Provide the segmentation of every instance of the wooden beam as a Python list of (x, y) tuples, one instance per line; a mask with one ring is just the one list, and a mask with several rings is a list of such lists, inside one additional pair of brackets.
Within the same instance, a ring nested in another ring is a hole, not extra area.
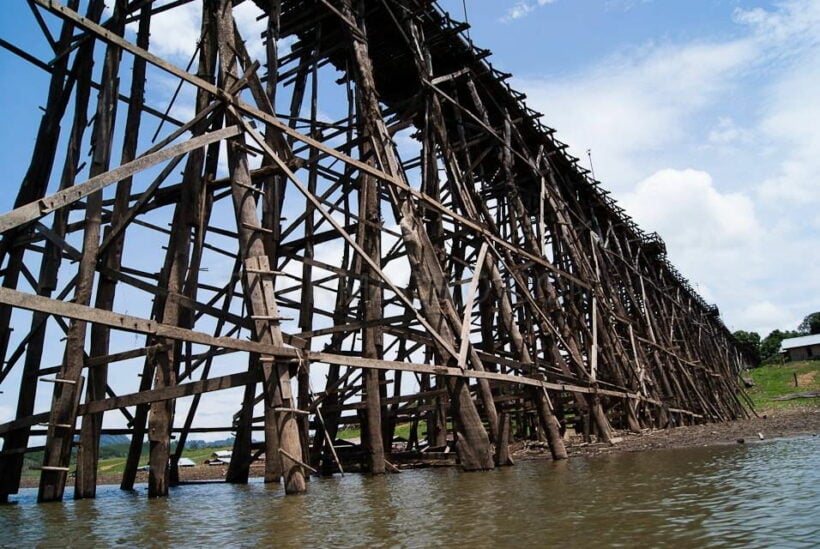
[(76, 185), (15, 209), (0, 216), (0, 234), (40, 218), (56, 210), (74, 203), (123, 179), (157, 164), (205, 146), (217, 141), (238, 135), (240, 131), (235, 125), (193, 138), (154, 153), (140, 157), (130, 162), (92, 178), (83, 183)]

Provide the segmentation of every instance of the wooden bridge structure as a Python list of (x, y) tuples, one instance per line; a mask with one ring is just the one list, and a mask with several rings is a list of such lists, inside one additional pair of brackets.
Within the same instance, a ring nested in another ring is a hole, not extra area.
[[(17, 188), (13, 207), (0, 215), (0, 390), (16, 402), (15, 415), (0, 426), (0, 502), (18, 492), (26, 456), (41, 455), (39, 501), (61, 500), (70, 481), (76, 498), (95, 497), (101, 434), (129, 434), (133, 438), (121, 487), (133, 488), (145, 439), (150, 447), (148, 494), (163, 497), (179, 478), (176, 464), (190, 436), (215, 432), (236, 435), (226, 482), (247, 482), (251, 463), (264, 457), (265, 481), (283, 483), (287, 493), (303, 492), (310, 471), (331, 472), (337, 468), (336, 439), (341, 427), (359, 425), (365, 469), (377, 474), (394, 469), (393, 442), (397, 424), (412, 424), (408, 449), (452, 445), (464, 470), (485, 470), (511, 463), (508, 444), (518, 436), (541, 437), (557, 460), (567, 456), (561, 432), (570, 423), (586, 436), (609, 442), (614, 429), (638, 430), (745, 417), (751, 410), (736, 382), (744, 358), (718, 315), (668, 262), (660, 236), (643, 232), (574, 158), (489, 59), (463, 32), (467, 29), (430, 0), (115, 0), (107, 10), (102, 0), (28, 0), (31, 26), (49, 46), (45, 59), (2, 39), (3, 55), (19, 57), (49, 81), (27, 172)], [(174, 65), (151, 42), (154, 22), (196, 5), (202, 28), (189, 67)], [(241, 9), (264, 29), (251, 37)]]

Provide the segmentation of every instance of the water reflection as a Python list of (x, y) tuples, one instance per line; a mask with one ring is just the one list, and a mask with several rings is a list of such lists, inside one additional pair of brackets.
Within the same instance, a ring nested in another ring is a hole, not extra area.
[(750, 547), (813, 547), (820, 541), (820, 521), (815, 509), (820, 505), (820, 437), (802, 437), (750, 445), (613, 455), (562, 462), (528, 462), (486, 473), (463, 473), (454, 469), (428, 469), (381, 477), (350, 475), (312, 481), (307, 496), (284, 497), (283, 487), (255, 482), (245, 486), (218, 484), (174, 488), (169, 499), (147, 500), (144, 486), (134, 494), (112, 487), (100, 487), (97, 500), (72, 501), (70, 493), (63, 504), (36, 505), (36, 489), (21, 492), (18, 505), (0, 508), (0, 546), (89, 546), (130, 545), (148, 546), (221, 544), (246, 547), (270, 544), (287, 547), (344, 546), (374, 547), (485, 546), (601, 546)]

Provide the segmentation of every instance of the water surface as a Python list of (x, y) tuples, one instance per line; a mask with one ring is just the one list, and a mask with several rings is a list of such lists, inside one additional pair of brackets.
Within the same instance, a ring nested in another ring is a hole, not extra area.
[(820, 547), (820, 437), (808, 436), (745, 445), (605, 455), (556, 463), (546, 461), (528, 462), (486, 473), (464, 473), (454, 469), (428, 469), (381, 477), (354, 475), (311, 481), (308, 495), (284, 497), (281, 487), (254, 482), (245, 486), (219, 484), (178, 487), (168, 499), (148, 500), (144, 485), (134, 492), (122, 492), (115, 486), (99, 487), (97, 500), (72, 501), (69, 489), (64, 503), (36, 504), (36, 489), (21, 490), (17, 505), (0, 507), (0, 546), (200, 546), (204, 545), (310, 547), (548, 546), (567, 547), (611, 546), (734, 547)]

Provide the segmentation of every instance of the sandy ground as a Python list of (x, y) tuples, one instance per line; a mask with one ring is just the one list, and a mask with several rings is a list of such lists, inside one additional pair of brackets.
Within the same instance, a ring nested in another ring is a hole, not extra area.
[[(567, 442), (569, 457), (588, 456), (618, 452), (632, 452), (663, 448), (677, 448), (729, 444), (738, 444), (741, 439), (746, 443), (754, 443), (760, 440), (761, 434), (766, 439), (787, 437), (808, 434), (820, 436), (820, 407), (797, 407), (788, 409), (757, 411), (760, 417), (731, 422), (679, 427), (674, 429), (647, 431), (637, 434), (626, 432), (615, 432), (615, 444), (583, 443), (579, 437)], [(182, 482), (213, 481), (224, 480), (227, 466), (198, 465), (180, 470), (180, 477)], [(514, 443), (511, 449), (514, 460), (549, 459), (550, 455), (545, 443), (525, 442)], [(122, 476), (118, 473), (100, 474), (99, 484), (119, 484)], [(35, 487), (39, 481), (35, 476), (22, 479), (21, 487)], [(251, 477), (263, 476), (263, 464), (255, 463), (251, 470)], [(140, 471), (137, 476), (137, 483), (147, 482), (148, 472)]]

